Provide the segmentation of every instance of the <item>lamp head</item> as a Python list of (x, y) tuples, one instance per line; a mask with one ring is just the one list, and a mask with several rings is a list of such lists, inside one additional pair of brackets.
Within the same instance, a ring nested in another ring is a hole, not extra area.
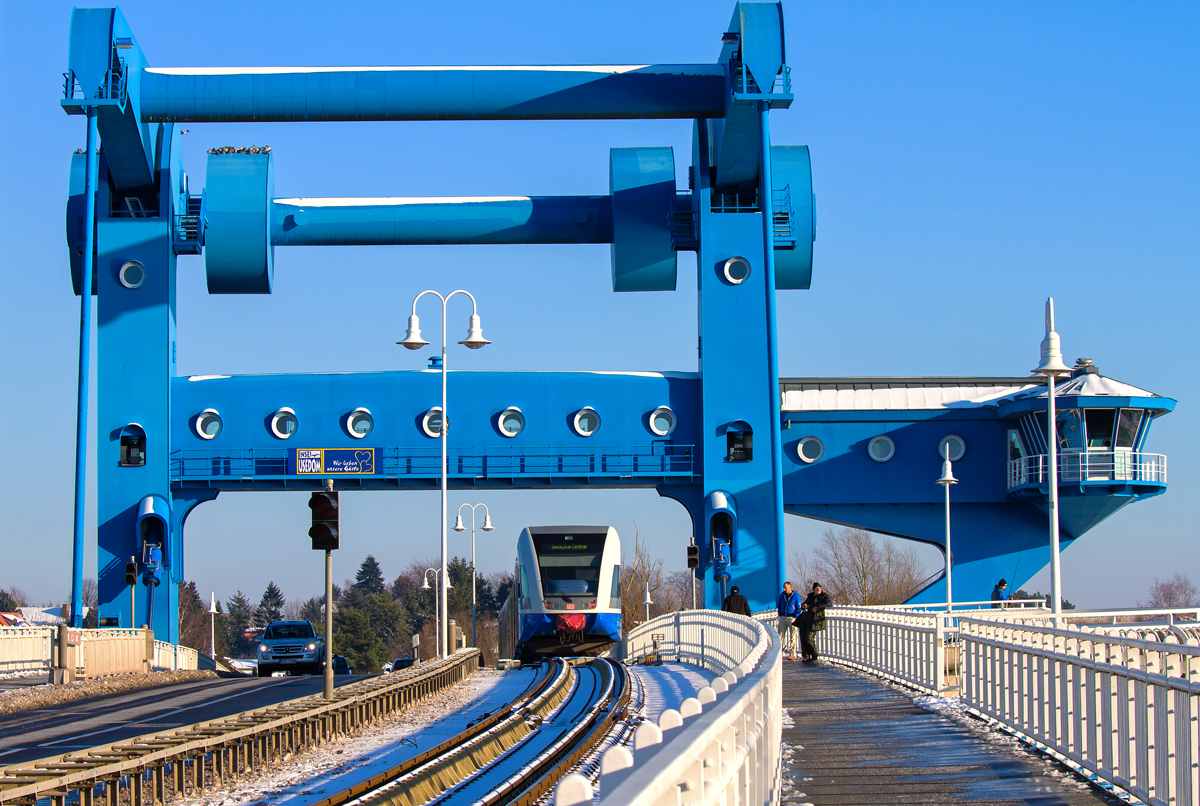
[(459, 532), (466, 530), (461, 516), (461, 512), (456, 516), (456, 521), (453, 527), (452, 527), (454, 531)]
[(218, 613), (216, 601), (215, 596), (215, 592), (212, 592), (211, 595), (210, 608), (208, 612), (211, 614), (215, 614)]
[(1041, 345), (1041, 358), (1040, 365), (1032, 372), (1045, 376), (1063, 377), (1071, 373), (1071, 369), (1063, 363), (1060, 338), (1054, 328), (1054, 316), (1053, 299), (1049, 298), (1046, 303), (1046, 311), (1045, 315), (1046, 333)]
[(643, 604), (653, 604), (648, 586), (645, 591), (644, 599)]
[(422, 590), (430, 590), (431, 588), (428, 581), (428, 576), (423, 577), (423, 582), (420, 588)]
[(409, 317), (408, 324), (408, 328), (404, 340), (397, 343), (411, 350), (416, 350), (428, 345), (430, 343), (422, 339), (418, 316), (414, 314)]
[(490, 519), (490, 514), (485, 513), (485, 520), (481, 530), (486, 531), (491, 531), (495, 528), (492, 523)]
[(477, 314), (472, 314), (469, 319), (469, 323), (468, 334), (466, 338), (458, 343), (463, 345), (471, 349), (478, 349), (492, 342), (484, 338), (481, 331), (480, 319)]
[(952, 469), (952, 463), (948, 458), (943, 461), (942, 475), (935, 483), (943, 486), (947, 486), (958, 483), (958, 480), (953, 476)]

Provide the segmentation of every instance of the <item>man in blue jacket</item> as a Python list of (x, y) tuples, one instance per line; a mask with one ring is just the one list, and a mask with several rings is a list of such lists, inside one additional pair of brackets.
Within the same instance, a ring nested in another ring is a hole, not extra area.
[(785, 582), (782, 591), (777, 600), (778, 628), (783, 644), (783, 652), (791, 660), (796, 660), (796, 629), (793, 625), (795, 618), (800, 614), (802, 602), (797, 592), (794, 591), (790, 582)]

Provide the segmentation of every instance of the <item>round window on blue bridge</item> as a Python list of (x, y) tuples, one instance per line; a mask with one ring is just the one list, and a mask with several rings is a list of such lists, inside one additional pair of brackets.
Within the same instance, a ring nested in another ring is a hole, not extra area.
[(209, 408), (204, 410), (195, 418), (194, 427), (196, 433), (201, 439), (210, 440), (219, 435), (223, 427), (223, 421), (217, 410)]
[(894, 455), (895, 451), (895, 446), (892, 439), (884, 435), (880, 435), (870, 440), (868, 447), (868, 451), (871, 458), (876, 461), (881, 463), (889, 461)]
[(822, 441), (818, 438), (814, 436), (806, 436), (800, 440), (797, 446), (797, 453), (799, 460), (809, 465), (821, 459), (824, 453), (824, 446)]
[(668, 406), (660, 406), (650, 413), (649, 422), (651, 431), (656, 435), (665, 437), (671, 434), (675, 428), (677, 421), (675, 413)]
[(942, 458), (947, 459), (953, 462), (961, 459), (965, 454), (965, 441), (960, 437), (956, 435), (950, 435), (945, 437), (939, 442), (938, 451)]
[(360, 407), (353, 410), (347, 417), (346, 424), (349, 435), (360, 440), (370, 434), (374, 426), (374, 422), (373, 417), (368, 409)]
[(585, 437), (589, 437), (595, 433), (599, 428), (601, 424), (601, 419), (598, 413), (592, 407), (584, 407), (575, 414), (573, 421), (574, 430), (581, 436)]
[(295, 433), (298, 428), (298, 420), (295, 413), (291, 408), (286, 407), (282, 407), (276, 411), (272, 417), (270, 427), (271, 432), (279, 439), (288, 439)]
[(515, 437), (523, 431), (525, 426), (525, 419), (520, 409), (516, 407), (508, 407), (498, 415), (498, 423), (499, 429), (502, 435), (510, 438)]

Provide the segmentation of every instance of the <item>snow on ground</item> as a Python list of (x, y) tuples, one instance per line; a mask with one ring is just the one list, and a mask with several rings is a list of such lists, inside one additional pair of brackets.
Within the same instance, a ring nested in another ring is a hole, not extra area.
[(4, 679), (19, 678), (35, 676), (41, 676), (45, 677), (48, 673), (46, 669), (42, 669), (40, 670), (26, 670), (10, 672), (4, 672), (0, 673), (0, 679)]
[(700, 688), (710, 685), (712, 677), (696, 667), (677, 663), (664, 663), (660, 666), (634, 666), (628, 667), (640, 680), (643, 690), (644, 700), (641, 716), (656, 723), (663, 712), (668, 709), (678, 710), (684, 699), (691, 697), (695, 697)]
[(481, 669), (465, 681), (443, 690), (417, 703), (408, 709), (369, 727), (357, 734), (293, 756), (266, 769), (246, 774), (222, 791), (191, 793), (178, 802), (190, 806), (230, 806), (234, 804), (252, 804), (264, 806), (286, 802), (291, 806), (305, 806), (381, 772), (463, 731), (468, 723), (517, 699), (535, 679), (536, 672), (531, 669), (508, 671)]

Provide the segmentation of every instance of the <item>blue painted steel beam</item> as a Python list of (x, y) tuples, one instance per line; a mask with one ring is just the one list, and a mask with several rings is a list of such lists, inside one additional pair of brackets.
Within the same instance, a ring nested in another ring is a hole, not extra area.
[(604, 194), (598, 196), (365, 198), (349, 199), (306, 198), (274, 199), (271, 217), (271, 243), (276, 246), (357, 245), (502, 244), (604, 244), (613, 242), (612, 198)]
[(145, 68), (140, 75), (140, 112), (142, 121), (163, 122), (584, 119), (709, 118), (724, 116), (728, 91), (725, 67), (718, 64), (595, 66), (226, 68)]

